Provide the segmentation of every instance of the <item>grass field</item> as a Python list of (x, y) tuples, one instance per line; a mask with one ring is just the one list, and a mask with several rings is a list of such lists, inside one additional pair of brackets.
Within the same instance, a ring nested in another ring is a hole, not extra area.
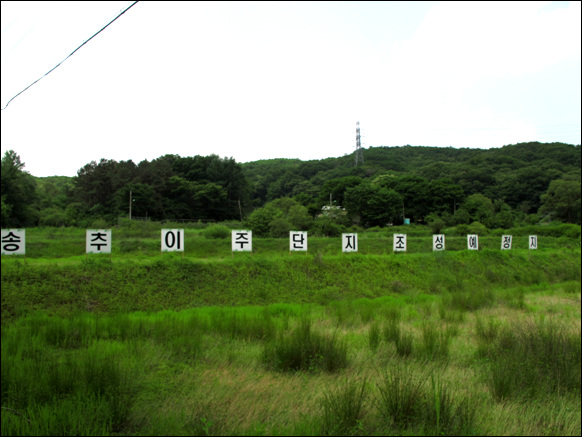
[[(112, 229), (112, 258), (156, 258), (161, 256), (160, 228), (170, 229), (185, 228), (185, 256), (192, 258), (228, 258), (232, 257), (230, 235), (227, 228), (223, 226), (200, 227), (195, 224), (187, 225), (176, 223), (161, 224), (150, 222), (131, 223)], [(513, 249), (528, 249), (528, 235), (533, 234), (538, 235), (538, 244), (540, 249), (558, 249), (580, 248), (580, 226), (569, 225), (533, 227), (488, 231), (484, 234), (479, 235), (479, 249), (500, 250), (502, 234), (514, 235)], [(75, 257), (85, 257), (85, 246), (86, 230), (75, 228), (57, 228), (46, 227), (26, 230), (26, 258), (52, 260)], [(359, 233), (359, 254), (393, 254), (393, 233), (407, 233), (408, 253), (427, 253), (432, 251), (432, 232), (427, 226), (401, 226)], [(255, 255), (285, 253), (289, 251), (288, 238), (254, 238), (253, 251)], [(341, 237), (325, 238), (309, 235), (309, 253), (327, 255), (341, 254)], [(454, 228), (442, 230), (446, 235), (446, 250), (451, 251), (463, 251), (467, 249), (466, 233), (479, 233), (470, 229), (460, 234)], [(242, 223), (233, 223), (232, 228), (244, 229)], [(213, 230), (221, 231), (213, 234)]]
[[(136, 231), (120, 237), (112, 256), (84, 256), (84, 229), (70, 242), (72, 230), (43, 229), (36, 242), (27, 230), (27, 258), (2, 257), (2, 435), (581, 435), (581, 384), (580, 237), (539, 236), (540, 250), (499, 250), (499, 236), (480, 237), (481, 251), (453, 250), (433, 254), (430, 233), (409, 237), (409, 253), (393, 254), (389, 234), (362, 234), (359, 254), (342, 254), (337, 239), (310, 239), (310, 253), (288, 253), (287, 239), (255, 239), (255, 253), (230, 254), (230, 240), (208, 238), (199, 230), (189, 230), (185, 256), (159, 252), (159, 228), (148, 237)], [(462, 235), (446, 239), (453, 249), (455, 238), (466, 245)]]

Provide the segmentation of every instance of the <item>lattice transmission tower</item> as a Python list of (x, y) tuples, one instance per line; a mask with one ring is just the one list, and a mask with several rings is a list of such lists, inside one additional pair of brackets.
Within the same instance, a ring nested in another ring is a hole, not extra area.
[(361, 140), (360, 131), (359, 120), (356, 124), (356, 141), (355, 162), (355, 166), (357, 167), (359, 163), (363, 163), (364, 162), (363, 151), (361, 147)]

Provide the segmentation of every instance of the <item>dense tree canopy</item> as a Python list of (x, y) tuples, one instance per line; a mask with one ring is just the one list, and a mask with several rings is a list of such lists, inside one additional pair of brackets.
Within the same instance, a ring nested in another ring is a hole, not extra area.
[[(283, 234), (288, 227), (303, 230), (314, 226), (327, 236), (338, 232), (337, 225), (384, 226), (390, 223), (398, 224), (408, 217), (413, 222), (443, 223), (447, 225), (468, 224), (476, 221), (488, 227), (509, 227), (519, 223), (535, 223), (541, 220), (558, 220), (580, 224), (580, 147), (561, 143), (533, 143), (510, 145), (495, 149), (484, 149), (421, 147), (373, 147), (363, 150), (365, 161), (356, 167), (352, 155), (309, 161), (294, 159), (271, 159), (240, 164), (231, 158), (221, 158), (215, 155), (182, 157), (175, 155), (164, 155), (151, 161), (134, 162), (105, 159), (90, 162), (79, 170), (76, 177), (35, 178), (23, 170), (24, 165), (14, 151), (7, 152), (2, 160), (2, 226), (67, 225), (84, 226), (98, 218), (114, 224), (120, 217), (128, 217), (130, 200), (133, 217), (147, 217), (153, 220), (193, 220), (216, 221), (247, 219), (247, 223), (268, 223), (264, 235)], [(331, 214), (321, 210), (331, 206), (345, 213)]]
[(552, 214), (557, 219), (570, 223), (581, 224), (581, 184), (580, 180), (566, 180), (561, 179), (552, 181), (546, 193), (541, 196), (542, 204), (540, 212)]
[(1, 221), (3, 227), (23, 227), (35, 225), (38, 216), (34, 206), (36, 199), (36, 184), (34, 178), (27, 172), (23, 170), (25, 165), (21, 160), (20, 156), (12, 150), (8, 150), (2, 158), (1, 163)]

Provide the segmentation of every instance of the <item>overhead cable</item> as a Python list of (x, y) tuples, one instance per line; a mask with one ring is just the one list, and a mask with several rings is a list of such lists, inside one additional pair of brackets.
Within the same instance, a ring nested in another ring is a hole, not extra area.
[(90, 38), (86, 40), (72, 52), (54, 67), (38, 79), (33, 82), (9, 100), (7, 103), (1, 110), (4, 110), (14, 99), (27, 90), (46, 76), (52, 72), (82, 47), (106, 28), (137, 3), (139, 1), (135, 1), (127, 7), (116, 16), (108, 23), (97, 32), (90, 37)]

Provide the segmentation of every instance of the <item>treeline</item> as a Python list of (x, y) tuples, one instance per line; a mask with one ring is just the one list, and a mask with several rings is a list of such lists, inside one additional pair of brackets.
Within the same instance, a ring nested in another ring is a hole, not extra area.
[(122, 217), (128, 217), (131, 190), (132, 215), (157, 220), (176, 220), (183, 219), (209, 221), (243, 220), (262, 236), (285, 235), (289, 227), (299, 230), (317, 229), (333, 235), (338, 229), (356, 225), (363, 228), (402, 224), (406, 218), (411, 222), (447, 226), (478, 222), (489, 228), (504, 228), (553, 220), (580, 224), (581, 145), (530, 142), (489, 149), (418, 147), (372, 147), (364, 150), (364, 162), (356, 167), (353, 155), (320, 160), (274, 159), (241, 164), (230, 158), (221, 158), (215, 155), (187, 157), (165, 155), (150, 162), (102, 160), (85, 165), (74, 178), (63, 177), (35, 178), (26, 172), (19, 156), (13, 151), (6, 152), (2, 160), (2, 227), (21, 227), (43, 225), (88, 226), (97, 219), (113, 225)]
[(132, 160), (118, 162), (114, 160), (101, 159), (99, 163), (93, 161), (79, 170), (75, 178), (59, 177), (35, 178), (25, 172), (19, 156), (13, 151), (8, 151), (2, 159), (2, 226), (24, 227), (37, 225), (60, 226), (86, 226), (98, 219), (108, 224), (115, 224), (120, 217), (128, 217), (130, 201), (132, 216), (157, 220), (190, 219), (209, 221), (241, 220), (242, 205), (250, 205), (250, 188), (239, 164), (233, 158), (221, 158), (215, 155), (206, 156), (182, 157), (175, 155), (165, 155), (150, 162), (145, 160), (136, 165)]

